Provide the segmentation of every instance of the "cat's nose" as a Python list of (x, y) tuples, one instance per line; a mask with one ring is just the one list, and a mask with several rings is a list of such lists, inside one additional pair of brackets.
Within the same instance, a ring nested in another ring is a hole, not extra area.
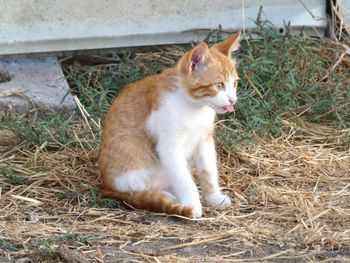
[(229, 101), (232, 105), (236, 103), (237, 101), (237, 99), (231, 98), (229, 98)]

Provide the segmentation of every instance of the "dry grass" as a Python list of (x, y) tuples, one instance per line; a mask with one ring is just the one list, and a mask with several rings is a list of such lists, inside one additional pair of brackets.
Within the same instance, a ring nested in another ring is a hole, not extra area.
[(330, 34), (332, 39), (338, 42), (339, 41), (346, 43), (348, 46), (350, 43), (350, 25), (348, 24), (350, 20), (346, 17), (350, 15), (350, 10), (346, 10), (345, 6), (342, 3), (342, 1), (331, 1), (329, 2), (331, 10), (332, 16), (329, 22), (329, 27)]
[[(260, 139), (256, 146), (237, 145), (235, 154), (220, 148), (220, 171), (222, 184), (234, 200), (233, 206), (225, 211), (205, 210), (205, 217), (198, 221), (190, 221), (134, 210), (116, 205), (112, 208), (93, 208), (99, 205), (103, 207), (94, 196), (92, 189), (98, 185), (98, 172), (94, 162), (95, 154), (94, 149), (73, 150), (62, 145), (55, 145), (61, 149), (53, 152), (44, 147), (35, 146), (26, 141), (2, 154), (1, 166), (12, 167), (15, 172), (29, 178), (22, 184), (15, 185), (1, 178), (1, 242), (6, 241), (11, 248), (4, 251), (7, 257), (34, 257), (34, 262), (51, 261), (61, 243), (66, 243), (95, 262), (116, 262), (122, 259), (126, 262), (132, 259), (151, 262), (210, 261), (230, 260), (237, 261), (285, 260), (290, 259), (310, 261), (332, 258), (350, 260), (350, 150), (343, 141), (348, 131), (340, 132), (321, 125), (311, 125), (296, 117), (285, 120), (286, 125), (290, 126), (290, 134), (272, 140)], [(217, 123), (218, 131), (226, 129), (224, 121)]]

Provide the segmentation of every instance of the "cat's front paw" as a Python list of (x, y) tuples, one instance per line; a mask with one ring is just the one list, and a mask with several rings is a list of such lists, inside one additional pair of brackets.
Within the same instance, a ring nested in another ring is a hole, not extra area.
[(209, 205), (210, 206), (215, 207), (221, 209), (227, 208), (227, 207), (231, 206), (231, 202), (230, 197), (220, 192), (221, 193), (215, 193), (205, 196), (204, 199), (205, 203)]
[(193, 210), (192, 215), (192, 217), (196, 219), (196, 218), (200, 218), (201, 217), (203, 212), (202, 211), (202, 206), (199, 202), (199, 205), (192, 206)]

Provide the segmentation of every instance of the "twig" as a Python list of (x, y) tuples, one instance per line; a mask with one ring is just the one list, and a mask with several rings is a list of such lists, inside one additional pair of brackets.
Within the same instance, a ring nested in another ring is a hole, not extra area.
[(299, 1), (303, 6), (305, 9), (310, 15), (314, 20), (319, 21), (327, 19), (322, 17), (316, 16), (312, 13), (312, 12), (306, 5), (304, 2), (305, 1), (300, 0)]
[(188, 243), (180, 244), (172, 246), (170, 246), (160, 250), (161, 251), (165, 251), (169, 250), (182, 248), (191, 246), (195, 246), (207, 243), (214, 241), (215, 241), (227, 238), (231, 236), (231, 234), (230, 233), (227, 233), (220, 235), (197, 241), (190, 242)]
[(80, 101), (76, 95), (74, 95), (74, 99), (82, 113), (82, 115), (87, 116), (87, 118), (89, 118), (96, 127), (96, 128), (100, 128), (100, 127), (96, 122), (86, 110), (85, 108)]
[(247, 77), (246, 78), (251, 86), (253, 87), (254, 91), (258, 94), (261, 99), (263, 99), (263, 97), (259, 90), (258, 89), (252, 81)]
[(13, 196), (13, 198), (25, 201), (30, 202), (36, 205), (38, 205), (42, 204), (42, 202), (35, 199), (21, 196), (17, 195), (11, 195), (12, 198)]

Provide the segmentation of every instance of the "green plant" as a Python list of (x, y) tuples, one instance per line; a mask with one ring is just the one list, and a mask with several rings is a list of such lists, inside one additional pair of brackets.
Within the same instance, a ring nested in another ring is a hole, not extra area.
[(25, 184), (25, 183), (28, 179), (27, 177), (20, 174), (15, 171), (15, 170), (5, 166), (0, 165), (0, 175), (4, 176), (10, 184), (15, 185), (20, 185)]
[(102, 199), (100, 198), (98, 189), (94, 188), (91, 191), (91, 197), (89, 202), (89, 206), (95, 208), (113, 208), (118, 207), (118, 205), (117, 201), (110, 199)]
[(75, 233), (70, 232), (59, 236), (57, 236), (38, 240), (34, 240), (30, 242), (30, 246), (37, 250), (39, 254), (45, 257), (47, 257), (54, 258), (58, 256), (58, 249), (61, 244), (64, 243), (76, 241), (82, 243), (86, 245), (90, 245), (90, 241), (89, 238), (76, 233)]
[(0, 249), (4, 250), (13, 251), (13, 252), (18, 251), (24, 248), (23, 247), (21, 244), (20, 244), (9, 242), (4, 240), (0, 240)]

